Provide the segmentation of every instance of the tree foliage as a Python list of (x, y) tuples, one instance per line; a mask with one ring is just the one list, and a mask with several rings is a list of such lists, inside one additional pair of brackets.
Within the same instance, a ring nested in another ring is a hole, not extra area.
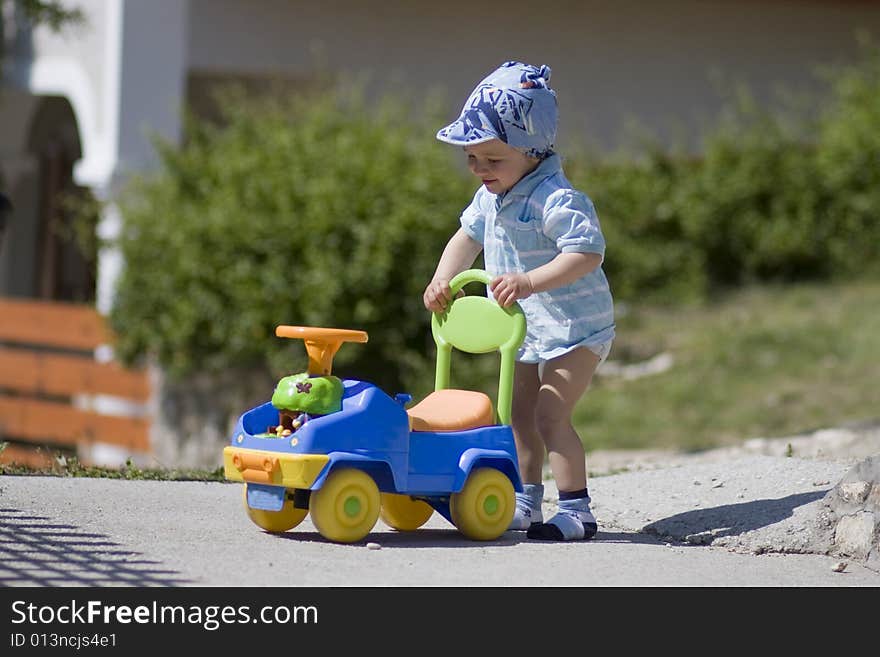
[(26, 18), (33, 24), (45, 24), (55, 31), (60, 31), (64, 26), (81, 23), (84, 19), (83, 9), (66, 7), (60, 0), (15, 0), (15, 4), (20, 8)]
[[(85, 20), (85, 15), (81, 8), (73, 8), (67, 7), (59, 0), (12, 0), (12, 4), (26, 22), (32, 26), (47, 25), (53, 32), (59, 32), (66, 27), (83, 24)], [(5, 30), (4, 21), (6, 14), (2, 6), (4, 2), (0, 0), (0, 62), (3, 58), (6, 45), (4, 41)]]

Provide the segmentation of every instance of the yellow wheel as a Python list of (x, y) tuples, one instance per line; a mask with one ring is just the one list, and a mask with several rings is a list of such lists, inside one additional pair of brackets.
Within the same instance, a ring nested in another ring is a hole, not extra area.
[(356, 542), (362, 539), (371, 531), (379, 517), (380, 507), (380, 495), (377, 485), (369, 475), (357, 469), (347, 468), (331, 472), (321, 488), (312, 492), (310, 499), (310, 513), (314, 524), (322, 536), (332, 541), (346, 543)]
[(433, 507), (421, 500), (414, 500), (410, 496), (390, 493), (382, 493), (380, 516), (384, 523), (394, 529), (401, 531), (411, 531), (417, 529), (426, 523), (433, 513)]
[(304, 520), (308, 513), (308, 510), (295, 508), (291, 500), (286, 499), (280, 511), (269, 511), (251, 508), (247, 503), (247, 487), (245, 484), (244, 491), (244, 502), (249, 518), (257, 525), (268, 532), (278, 533), (287, 531), (297, 526)]
[(505, 474), (493, 468), (478, 468), (470, 473), (461, 492), (452, 494), (450, 498), (450, 514), (454, 524), (466, 537), (475, 540), (491, 540), (497, 538), (507, 530), (512, 520), (515, 509), (515, 497), (513, 485)]

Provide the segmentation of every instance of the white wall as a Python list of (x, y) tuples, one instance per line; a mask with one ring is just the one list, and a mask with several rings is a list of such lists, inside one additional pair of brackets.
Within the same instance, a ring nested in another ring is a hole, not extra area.
[(766, 97), (777, 83), (800, 89), (816, 86), (810, 72), (814, 65), (852, 57), (857, 50), (854, 30), (864, 27), (880, 38), (880, 3), (807, 0), (624, 0), (508, 1), (496, 4), (477, 4), (460, 0), (426, 1), (309, 0), (191, 0), (189, 67), (198, 71), (279, 72), (306, 77), (322, 65), (331, 70), (373, 70), (379, 79), (396, 79), (408, 84), (415, 94), (435, 86), (446, 89), (450, 115), (454, 115), (474, 84), (503, 60), (516, 59), (553, 66), (553, 81), (560, 97), (560, 138), (610, 145), (617, 142), (628, 115), (670, 135), (678, 122), (692, 130), (701, 116), (713, 115), (720, 104), (710, 76), (714, 68), (732, 78), (751, 81), (757, 94)]
[(87, 16), (87, 22), (81, 25), (69, 26), (56, 33), (44, 26), (34, 29), (31, 46), (34, 56), (20, 59), (16, 64), (16, 81), (33, 95), (59, 95), (68, 98), (75, 112), (83, 148), (83, 156), (76, 169), (79, 184), (102, 184), (111, 175), (115, 162), (115, 149), (117, 121), (118, 70), (115, 54), (118, 50), (118, 35), (121, 18), (121, 5), (119, 0), (80, 0), (70, 4), (80, 7)]

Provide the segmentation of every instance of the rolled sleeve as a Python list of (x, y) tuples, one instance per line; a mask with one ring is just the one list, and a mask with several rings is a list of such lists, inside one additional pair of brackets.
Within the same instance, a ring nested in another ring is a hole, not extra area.
[(485, 234), (485, 225), (486, 223), (485, 214), (481, 207), (482, 203), (481, 190), (478, 190), (469, 206), (465, 208), (460, 217), (460, 223), (463, 229), (472, 239), (481, 244), (484, 244)]
[(554, 241), (560, 252), (598, 253), (604, 256), (605, 248), (605, 240), (600, 227), (599, 221), (592, 203), (584, 194), (575, 190), (566, 189), (555, 192), (549, 196), (545, 205), (543, 217), (543, 232), (550, 239)]

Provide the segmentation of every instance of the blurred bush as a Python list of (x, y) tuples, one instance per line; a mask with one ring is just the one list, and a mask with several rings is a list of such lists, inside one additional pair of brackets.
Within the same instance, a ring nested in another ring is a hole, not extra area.
[(698, 158), (647, 141), (640, 153), (603, 162), (569, 163), (570, 179), (593, 198), (609, 245), (605, 266), (617, 299), (700, 300), (719, 290), (749, 283), (819, 280), (878, 274), (880, 265), (880, 49), (865, 40), (859, 62), (823, 71), (829, 92), (807, 112), (760, 109), (743, 89), (706, 135)]
[(880, 239), (880, 102), (880, 47), (863, 37), (863, 57), (858, 65), (824, 71), (833, 91), (830, 101), (824, 108), (815, 136), (815, 159), (817, 179), (821, 182), (825, 200), (824, 213), (816, 222), (827, 226), (829, 256), (835, 268), (847, 275), (866, 273), (874, 275), (880, 270)]
[[(433, 134), (446, 120), (429, 106), (415, 107), (398, 97), (367, 103), (357, 91), (334, 90), (315, 97), (259, 100), (232, 95), (225, 100), (222, 122), (188, 121), (186, 144), (179, 148), (160, 143), (162, 167), (155, 176), (134, 180), (121, 203), (125, 231), (120, 245), (127, 263), (111, 318), (120, 337), (118, 352), (127, 361), (152, 352), (172, 375), (263, 367), (278, 375), (306, 368), (302, 346), (273, 337), (277, 323), (366, 329), (370, 343), (342, 347), (334, 368), (375, 382), (389, 391), (427, 392), (433, 381), (433, 343), (420, 295), (475, 186), (457, 152), (436, 143)], [(829, 95), (805, 115), (761, 110), (744, 93), (706, 134), (700, 157), (649, 144), (635, 158), (566, 158), (568, 177), (594, 200), (608, 243), (605, 266), (617, 300), (700, 301), (722, 289), (747, 283), (839, 278), (880, 273), (880, 53), (868, 42), (860, 62), (828, 73)], [(462, 380), (488, 377), (490, 366), (465, 362)]]
[(161, 166), (157, 175), (134, 180), (121, 201), (124, 229), (120, 245), (126, 264), (110, 319), (119, 336), (118, 353), (127, 362), (152, 352), (171, 375), (180, 378), (192, 373), (266, 367), (274, 376), (307, 369), (302, 342), (275, 338), (274, 326), (284, 324), (363, 329), (369, 333), (369, 343), (342, 346), (333, 368), (395, 389), (405, 381), (433, 381), (429, 317), (420, 300), (441, 252), (474, 188), (456, 151), (436, 147), (435, 128), (443, 122), (430, 107), (413, 107), (397, 99), (368, 103), (356, 86), (319, 95), (253, 100), (227, 89), (221, 122), (188, 120), (185, 145), (179, 148), (160, 142)]

